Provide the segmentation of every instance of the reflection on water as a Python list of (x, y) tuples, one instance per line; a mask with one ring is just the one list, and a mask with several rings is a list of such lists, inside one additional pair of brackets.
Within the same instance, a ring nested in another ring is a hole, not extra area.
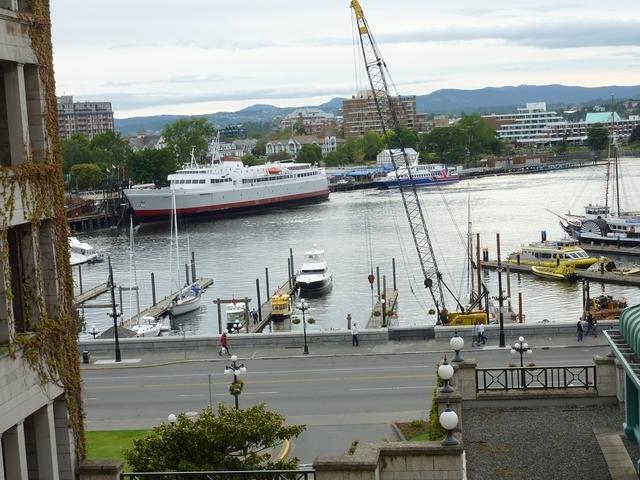
[[(398, 323), (406, 326), (434, 323), (429, 296), (425, 289), (399, 192), (386, 192), (370, 190), (332, 194), (329, 202), (266, 212), (241, 218), (229, 218), (180, 224), (181, 249), (178, 268), (169, 269), (169, 225), (141, 226), (136, 235), (135, 263), (142, 306), (151, 304), (150, 274), (154, 271), (158, 300), (185, 282), (184, 264), (189, 260), (187, 243), (196, 256), (197, 276), (213, 277), (215, 284), (204, 294), (200, 311), (173, 319), (171, 325), (173, 334), (179, 334), (181, 323), (187, 335), (215, 335), (218, 330), (217, 310), (212, 301), (218, 298), (251, 298), (251, 308), (257, 305), (256, 278), (260, 281), (260, 300), (266, 302), (265, 268), (269, 269), (271, 294), (286, 280), (289, 248), (293, 248), (295, 269), (301, 265), (303, 252), (315, 246), (325, 250), (329, 268), (333, 273), (333, 289), (323, 297), (310, 299), (306, 315), (316, 321), (307, 327), (309, 331), (345, 329), (347, 312), (360, 325), (365, 325), (372, 305), (372, 292), (367, 279), (372, 267), (379, 266), (389, 289), (393, 284), (391, 260), (395, 256), (397, 269), (396, 276), (399, 292)], [(502, 258), (519, 246), (538, 239), (543, 229), (551, 240), (563, 236), (557, 218), (544, 209), (560, 213), (579, 212), (586, 203), (603, 201), (605, 166), (591, 166), (585, 168), (529, 175), (487, 177), (420, 192), (439, 268), (448, 285), (464, 303), (468, 291), (465, 256), (467, 225), (467, 198), (471, 199), (473, 231), (481, 234), (481, 245), (489, 248), (491, 258), (495, 258), (496, 233), (500, 233)], [(517, 311), (518, 292), (522, 292), (526, 321), (576, 321), (581, 309), (581, 285), (554, 282), (527, 275), (511, 274), (512, 307)], [(131, 284), (128, 232), (108, 231), (82, 236), (100, 252), (111, 256), (116, 282), (123, 285)], [(637, 288), (591, 284), (592, 297), (604, 291), (615, 296), (625, 296), (634, 304), (640, 299)], [(105, 263), (82, 267), (84, 289), (107, 280), (107, 267)], [(104, 309), (88, 309), (84, 311), (89, 327), (105, 328), (111, 320)], [(623, 183), (632, 186), (640, 175), (638, 161), (624, 160), (623, 170), (627, 173)], [(629, 208), (640, 208), (637, 190), (627, 189), (622, 202)], [(128, 292), (123, 292), (124, 317), (135, 309), (135, 298), (130, 302)], [(497, 275), (485, 271), (492, 296), (497, 296)], [(273, 326), (274, 330), (285, 329), (302, 330), (302, 324), (291, 325), (288, 320)], [(455, 303), (450, 297), (446, 304), (451, 310)], [(617, 259), (633, 263), (639, 259)], [(503, 289), (508, 284), (503, 276)]]

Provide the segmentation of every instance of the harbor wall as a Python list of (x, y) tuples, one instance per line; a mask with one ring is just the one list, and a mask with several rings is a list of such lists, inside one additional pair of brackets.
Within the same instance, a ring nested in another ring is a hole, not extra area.
[[(393, 341), (449, 340), (456, 332), (466, 340), (468, 346), (471, 342), (471, 326), (450, 327), (446, 326), (421, 326), (419, 327), (391, 327), (387, 329), (377, 329), (359, 330), (359, 341), (364, 344), (382, 344)], [(187, 350), (210, 350), (215, 353), (219, 347), (218, 336), (169, 336), (165, 337), (141, 338), (124, 338), (120, 340), (121, 351), (150, 352), (171, 352)], [(303, 332), (278, 332), (274, 333), (240, 334), (228, 336), (230, 347), (276, 348), (299, 347), (303, 344)], [(504, 326), (507, 344), (521, 336), (530, 337), (551, 337), (559, 335), (575, 335), (576, 323), (547, 323), (545, 324), (508, 324)], [(338, 331), (307, 332), (307, 341), (309, 345), (351, 344), (351, 334), (348, 330)], [(94, 353), (113, 352), (114, 339), (104, 339), (102, 340), (84, 340), (80, 342), (80, 349)], [(495, 342), (499, 336), (499, 325), (489, 325), (484, 328), (489, 341)], [(617, 327), (618, 321), (599, 321), (598, 331)]]

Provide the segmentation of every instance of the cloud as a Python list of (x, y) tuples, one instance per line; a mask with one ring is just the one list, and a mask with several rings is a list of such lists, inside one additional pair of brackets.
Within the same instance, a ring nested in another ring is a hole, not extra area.
[(178, 84), (199, 84), (223, 81), (232, 81), (246, 78), (237, 76), (233, 77), (214, 74), (209, 75), (188, 75), (176, 76), (160, 79), (154, 79), (142, 81), (107, 81), (101, 85), (105, 87), (128, 87), (136, 85), (155, 85)]

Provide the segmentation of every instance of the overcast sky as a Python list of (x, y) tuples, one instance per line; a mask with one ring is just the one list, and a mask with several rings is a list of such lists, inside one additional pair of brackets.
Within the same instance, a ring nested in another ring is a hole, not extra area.
[[(236, 110), (255, 103), (267, 103), (279, 106), (297, 106), (322, 103), (336, 96), (348, 96), (364, 86), (360, 55), (354, 59), (352, 16), (348, 0), (182, 0), (178, 2), (151, 0), (52, 0), (53, 44), (58, 95), (73, 95), (76, 99), (112, 101), (116, 117), (161, 114), (194, 114)], [(556, 83), (587, 86), (640, 84), (640, 5), (637, 0), (617, 0), (613, 2), (559, 0), (361, 0), (362, 6), (400, 94), (425, 94), (444, 87), (470, 89), (491, 86)]]

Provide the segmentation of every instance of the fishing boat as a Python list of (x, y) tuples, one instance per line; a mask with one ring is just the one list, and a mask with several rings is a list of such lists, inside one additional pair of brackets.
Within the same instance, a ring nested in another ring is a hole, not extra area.
[(315, 248), (304, 253), (304, 260), (300, 271), (296, 277), (296, 283), (301, 295), (317, 294), (321, 294), (330, 290), (332, 286), (332, 275), (328, 269), (323, 250), (319, 250)]
[(560, 263), (571, 265), (579, 269), (586, 269), (595, 264), (600, 260), (596, 257), (590, 257), (579, 245), (578, 240), (569, 238), (551, 241), (546, 239), (538, 242), (533, 242), (520, 248), (520, 250), (510, 253), (507, 259), (507, 263), (529, 265), (541, 267), (556, 267)]
[(640, 212), (623, 210), (621, 206), (620, 150), (618, 138), (615, 133), (615, 115), (612, 114), (611, 137), (609, 148), (609, 161), (607, 165), (604, 204), (597, 205), (591, 204), (585, 206), (585, 215), (573, 215), (569, 212), (564, 216), (555, 214), (561, 219), (560, 224), (564, 231), (572, 237), (584, 243), (590, 243), (631, 247), (640, 247)]
[(270, 301), (272, 310), (271, 313), (271, 319), (275, 321), (281, 320), (290, 317), (292, 313), (292, 304), (291, 300), (290, 295), (280, 291), (271, 297)]
[(204, 166), (196, 161), (192, 150), (190, 161), (173, 174), (168, 175), (169, 187), (149, 189), (130, 188), (123, 190), (135, 215), (140, 222), (148, 222), (166, 219), (172, 214), (172, 200), (175, 195), (176, 210), (180, 215), (195, 216), (205, 216), (243, 212), (251, 212), (268, 207), (323, 201), (328, 199), (329, 195), (328, 179), (325, 170), (309, 163), (277, 162), (254, 166), (245, 166), (239, 157), (220, 157), (218, 148), (214, 148), (211, 162)]
[(574, 281), (578, 278), (575, 273), (575, 266), (571, 264), (561, 263), (560, 265), (552, 267), (542, 266), (532, 266), (531, 269), (534, 274), (540, 277), (553, 280), (570, 281)]
[[(179, 316), (196, 310), (200, 308), (200, 303), (203, 291), (198, 283), (196, 282), (184, 286), (172, 300), (168, 309), (172, 316)], [(173, 243), (175, 233), (176, 263), (176, 272), (179, 276), (179, 267), (180, 263), (179, 254), (179, 246), (178, 227), (175, 194), (172, 197), (171, 235), (171, 243)], [(170, 271), (171, 269), (173, 246), (170, 246)]]
[(227, 332), (232, 333), (239, 333), (244, 327), (247, 320), (247, 312), (245, 303), (237, 301), (233, 301), (232, 303), (228, 303), (225, 310), (227, 323), (226, 326)]
[[(456, 168), (440, 164), (416, 164), (409, 165), (411, 176), (416, 187), (425, 187), (455, 183), (459, 181), (460, 179)], [(406, 166), (401, 166), (397, 171), (392, 171), (381, 177), (375, 178), (373, 182), (376, 187), (380, 189), (400, 188), (400, 185), (405, 186), (411, 185), (411, 180)]]

